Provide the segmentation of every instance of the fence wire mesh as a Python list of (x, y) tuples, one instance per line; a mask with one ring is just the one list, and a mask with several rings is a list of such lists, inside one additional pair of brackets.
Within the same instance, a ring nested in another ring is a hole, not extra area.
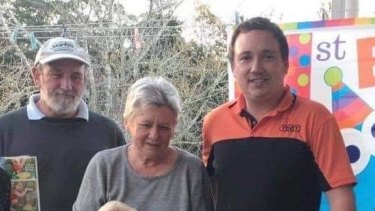
[[(65, 28), (53, 26), (36, 26), (19, 28), (15, 27), (2, 27), (0, 31), (0, 115), (19, 108), (26, 104), (29, 96), (38, 91), (33, 84), (31, 76), (31, 70), (38, 45), (51, 37), (64, 36), (77, 40), (89, 53), (92, 64), (85, 99), (91, 110), (107, 116), (121, 124), (127, 90), (132, 83), (141, 77), (151, 75), (163, 76), (172, 82), (178, 89), (183, 101), (183, 110), (180, 116), (178, 128), (172, 143), (197, 155), (200, 151), (202, 118), (211, 109), (227, 100), (227, 62), (225, 56), (226, 48), (225, 37), (211, 37), (207, 32), (207, 28), (201, 27), (190, 28), (190, 37), (182, 37), (183, 26), (177, 25), (169, 26), (170, 22), (166, 21), (152, 21), (141, 24), (136, 27), (117, 27), (108, 23), (103, 25), (89, 24), (64, 26)], [(212, 43), (203, 43), (202, 39), (208, 40)]]

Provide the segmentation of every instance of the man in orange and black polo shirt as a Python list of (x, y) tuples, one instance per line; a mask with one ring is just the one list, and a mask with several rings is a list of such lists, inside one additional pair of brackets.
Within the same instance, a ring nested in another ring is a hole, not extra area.
[(229, 56), (234, 76), (242, 92), (235, 100), (224, 104), (213, 110), (204, 118), (203, 131), (203, 160), (214, 182), (216, 206), (216, 211), (272, 211), (276, 210), (287, 211), (318, 211), (322, 191), (326, 192), (332, 211), (355, 211), (354, 195), (351, 187), (356, 183), (345, 148), (341, 134), (333, 115), (321, 104), (297, 96), (291, 93), (288, 86), (284, 86), (283, 82), (289, 66), (288, 59), (289, 50), (285, 36), (279, 27), (265, 18), (257, 17), (240, 24), (233, 34), (231, 43)]

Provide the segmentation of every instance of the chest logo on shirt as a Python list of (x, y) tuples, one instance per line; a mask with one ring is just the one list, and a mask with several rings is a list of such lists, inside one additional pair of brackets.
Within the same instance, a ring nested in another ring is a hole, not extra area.
[(283, 132), (300, 132), (301, 128), (301, 125), (297, 124), (282, 124), (279, 128), (280, 131)]

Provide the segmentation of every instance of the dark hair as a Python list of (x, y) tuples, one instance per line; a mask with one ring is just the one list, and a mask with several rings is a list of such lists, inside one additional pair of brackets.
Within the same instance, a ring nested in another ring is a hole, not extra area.
[(240, 23), (233, 33), (229, 47), (229, 54), (228, 56), (231, 64), (233, 64), (234, 56), (234, 46), (237, 38), (241, 33), (245, 33), (249, 32), (253, 30), (265, 30), (271, 32), (274, 36), (279, 44), (282, 57), (284, 61), (288, 61), (289, 51), (289, 47), (285, 36), (283, 32), (278, 25), (272, 22), (267, 18), (261, 17), (255, 17)]

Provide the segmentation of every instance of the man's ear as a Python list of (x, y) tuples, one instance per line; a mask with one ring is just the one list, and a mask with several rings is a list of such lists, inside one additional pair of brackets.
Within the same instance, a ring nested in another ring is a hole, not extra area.
[(284, 71), (286, 75), (288, 73), (289, 65), (289, 61), (285, 61), (284, 67)]
[(38, 70), (40, 69), (36, 66), (35, 65), (32, 69), (32, 75), (33, 81), (37, 88), (40, 88), (40, 84), (41, 70)]

